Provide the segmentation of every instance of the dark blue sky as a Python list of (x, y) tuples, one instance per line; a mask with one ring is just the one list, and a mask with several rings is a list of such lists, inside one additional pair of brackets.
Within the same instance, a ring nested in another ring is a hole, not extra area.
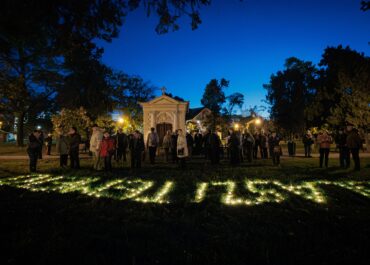
[(104, 43), (105, 53), (102, 60), (112, 67), (130, 74), (138, 74), (158, 87), (165, 86), (168, 92), (190, 100), (190, 107), (198, 107), (206, 84), (213, 78), (219, 79), (223, 77), (230, 80), (230, 87), (226, 89), (226, 95), (239, 91), (245, 95), (245, 106), (264, 105), (265, 93), (262, 84), (268, 83), (270, 75), (283, 68), (285, 59), (292, 56), (318, 63), (324, 49), (328, 46), (347, 45), (358, 51), (370, 55), (370, 12), (361, 12), (359, 0), (245, 0), (241, 3), (237, 0), (213, 0), (211, 6), (202, 8), (201, 17), (203, 22), (197, 30), (191, 31), (188, 18), (181, 19), (181, 30), (163, 35), (157, 35), (154, 29), (157, 21), (156, 17), (147, 18), (143, 10), (136, 10), (127, 16), (119, 37), (109, 44)]

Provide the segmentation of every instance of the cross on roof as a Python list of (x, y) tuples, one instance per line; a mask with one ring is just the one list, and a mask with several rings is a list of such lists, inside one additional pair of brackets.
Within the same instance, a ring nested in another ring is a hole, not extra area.
[(166, 91), (166, 88), (164, 87), (161, 88), (162, 94), (163, 95), (165, 95)]

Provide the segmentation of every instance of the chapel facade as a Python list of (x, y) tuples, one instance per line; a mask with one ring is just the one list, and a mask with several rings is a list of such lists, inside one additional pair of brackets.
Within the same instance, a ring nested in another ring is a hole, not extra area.
[(143, 127), (144, 141), (149, 133), (151, 128), (155, 128), (159, 136), (160, 144), (162, 143), (164, 135), (165, 135), (167, 130), (173, 131), (179, 129), (186, 133), (186, 127), (185, 125), (186, 121), (185, 117), (189, 107), (189, 101), (179, 101), (172, 98), (164, 94), (151, 100), (147, 102), (139, 102), (143, 109)]

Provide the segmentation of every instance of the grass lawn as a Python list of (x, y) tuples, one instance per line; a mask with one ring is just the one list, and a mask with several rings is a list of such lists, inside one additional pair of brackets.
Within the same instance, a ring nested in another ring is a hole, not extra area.
[[(40, 264), (200, 264), (356, 264), (368, 264), (370, 257), (368, 247), (370, 240), (370, 158), (361, 158), (362, 168), (359, 172), (339, 169), (337, 159), (330, 159), (328, 169), (319, 169), (317, 158), (283, 158), (281, 167), (274, 167), (270, 160), (244, 163), (238, 167), (230, 167), (225, 160), (218, 166), (213, 166), (199, 158), (189, 162), (186, 170), (179, 170), (176, 165), (159, 162), (155, 166), (144, 164), (142, 169), (133, 172), (127, 169), (114, 168), (113, 173), (94, 172), (89, 169), (90, 162), (87, 158), (81, 161), (82, 167), (81, 171), (59, 170), (57, 160), (41, 160), (39, 168), (43, 175), (14, 179), (27, 173), (28, 160), (0, 160), (0, 184), (0, 199), (2, 247), (3, 252), (1, 264), (21, 264), (34, 261)], [(202, 200), (195, 202), (203, 182), (208, 187)], [(147, 182), (153, 184), (137, 196), (132, 195)], [(315, 193), (321, 193), (325, 202), (315, 202)], [(251, 199), (251, 205), (239, 203), (236, 198)], [(313, 191), (304, 187), (305, 183), (317, 183)], [(274, 201), (277, 193), (283, 195), (283, 200)], [(173, 183), (169, 190), (163, 191), (167, 182)], [(254, 186), (249, 190), (244, 187), (246, 182)], [(235, 204), (227, 203), (230, 196)]]

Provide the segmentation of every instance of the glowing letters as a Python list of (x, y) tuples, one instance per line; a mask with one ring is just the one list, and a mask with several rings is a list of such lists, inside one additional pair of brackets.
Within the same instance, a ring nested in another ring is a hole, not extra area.
[[(219, 195), (221, 203), (227, 205), (241, 205), (252, 206), (267, 203), (280, 203), (294, 196), (320, 204), (326, 203), (327, 199), (323, 189), (326, 185), (331, 185), (353, 192), (370, 199), (370, 181), (354, 181), (350, 180), (336, 181), (319, 180), (292, 182), (294, 183), (284, 183), (283, 181), (273, 180), (245, 179), (244, 186), (240, 184), (244, 182), (230, 180), (202, 182), (195, 183), (196, 187), (192, 203), (201, 203), (208, 199), (210, 194)], [(55, 176), (47, 174), (36, 174), (5, 178), (0, 178), (0, 186), (4, 185), (29, 190), (33, 192), (48, 192), (67, 193), (78, 192), (87, 196), (109, 198), (117, 200), (130, 200), (141, 203), (153, 203), (157, 204), (170, 203), (173, 191), (176, 190), (176, 183), (172, 181), (166, 181), (157, 188), (157, 184), (154, 180), (138, 179), (112, 179), (106, 180), (96, 177)]]

